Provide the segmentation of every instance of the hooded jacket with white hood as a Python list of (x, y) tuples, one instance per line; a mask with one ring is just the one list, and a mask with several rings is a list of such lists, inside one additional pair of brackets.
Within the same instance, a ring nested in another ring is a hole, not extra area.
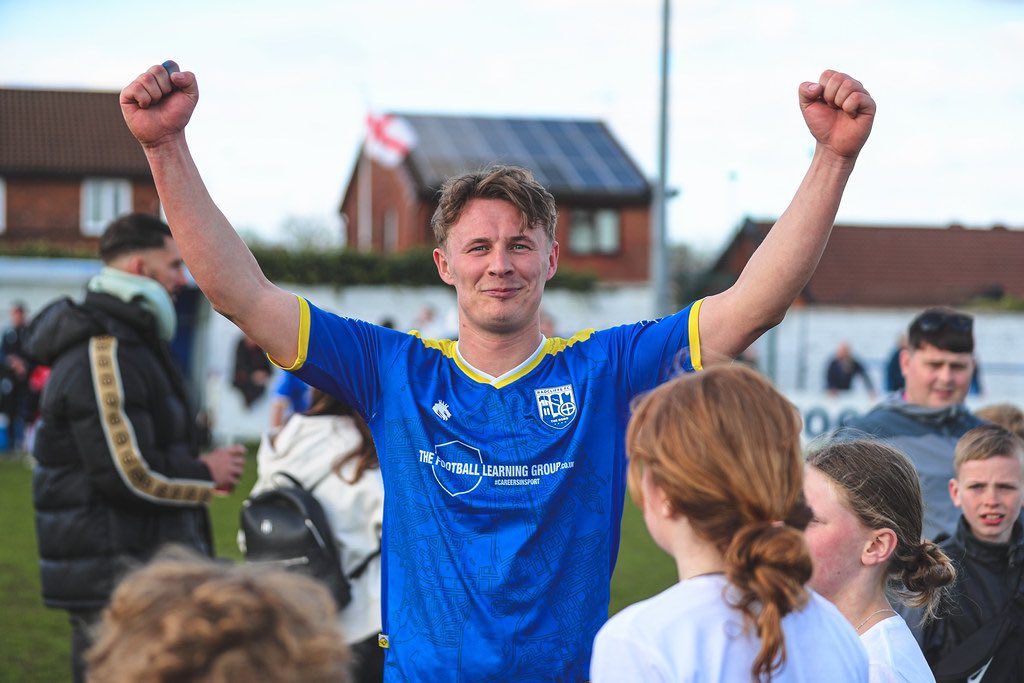
[(359, 461), (355, 458), (344, 463), (340, 476), (332, 470), (336, 462), (362, 447), (363, 438), (352, 418), (346, 416), (294, 414), (279, 431), (263, 434), (257, 456), (258, 479), (252, 490), (252, 496), (273, 487), (276, 473), (285, 471), (313, 492), (323, 508), (340, 551), (342, 566), (348, 574), (373, 556), (363, 574), (351, 580), (352, 601), (339, 614), (339, 623), (349, 643), (360, 642), (381, 632), (381, 561), (380, 554), (384, 491), (380, 469), (366, 469), (356, 482), (350, 483)]

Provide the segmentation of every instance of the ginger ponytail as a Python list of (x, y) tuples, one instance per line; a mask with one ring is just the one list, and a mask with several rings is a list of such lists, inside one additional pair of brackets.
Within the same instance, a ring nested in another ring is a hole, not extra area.
[[(730, 604), (742, 612), (746, 623), (754, 625), (761, 645), (753, 664), (752, 675), (755, 680), (769, 680), (786, 662), (786, 652), (782, 622), (785, 615), (803, 608), (809, 599), (805, 585), (812, 573), (812, 562), (801, 530), (808, 522), (803, 520), (801, 527), (784, 525), (778, 526), (762, 523), (751, 523), (740, 529), (730, 543), (725, 554), (727, 578), (737, 590)], [(809, 508), (806, 517), (810, 518)]]

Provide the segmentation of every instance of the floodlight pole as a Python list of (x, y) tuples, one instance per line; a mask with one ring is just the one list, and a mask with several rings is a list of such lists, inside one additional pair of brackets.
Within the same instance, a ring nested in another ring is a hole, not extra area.
[(668, 282), (669, 268), (666, 221), (667, 179), (667, 165), (668, 161), (667, 140), (669, 88), (669, 74), (670, 0), (662, 0), (662, 42), (660, 80), (660, 104), (658, 146), (658, 172), (653, 197), (651, 247), (651, 274), (653, 289), (653, 304), (655, 317), (661, 317), (672, 312), (670, 307)]

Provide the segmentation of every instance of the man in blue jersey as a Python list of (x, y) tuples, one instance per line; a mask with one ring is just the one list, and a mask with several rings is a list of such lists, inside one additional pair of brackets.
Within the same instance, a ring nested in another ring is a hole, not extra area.
[(124, 119), (145, 150), (178, 246), (191, 272), (214, 306), (258, 342), (281, 367), (357, 406), (370, 425), (379, 452), (386, 491), (383, 539), (383, 634), (388, 680), (473, 681), (583, 681), (587, 676), (592, 638), (606, 617), (625, 483), (624, 433), (630, 400), (676, 373), (734, 357), (783, 316), (812, 273), (826, 244), (846, 182), (873, 123), (875, 104), (859, 82), (832, 70), (799, 87), (800, 108), (817, 144), (807, 175), (789, 206), (732, 287), (663, 319), (547, 340), (539, 330), (543, 288), (557, 268), (556, 213), (553, 197), (523, 169), (500, 167), (448, 180), (432, 222), (438, 243), (434, 257), (441, 279), (457, 289), (459, 341), (425, 339), (327, 313), (270, 283), (209, 196), (189, 152), (183, 131), (199, 97), (194, 74), (153, 66), (121, 92)]

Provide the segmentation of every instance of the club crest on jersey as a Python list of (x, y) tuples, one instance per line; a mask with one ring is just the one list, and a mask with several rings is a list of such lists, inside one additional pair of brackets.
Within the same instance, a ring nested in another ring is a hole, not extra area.
[(535, 396), (540, 418), (544, 424), (556, 429), (563, 429), (574, 421), (577, 411), (577, 406), (572, 385), (568, 384), (564, 386), (535, 389)]

